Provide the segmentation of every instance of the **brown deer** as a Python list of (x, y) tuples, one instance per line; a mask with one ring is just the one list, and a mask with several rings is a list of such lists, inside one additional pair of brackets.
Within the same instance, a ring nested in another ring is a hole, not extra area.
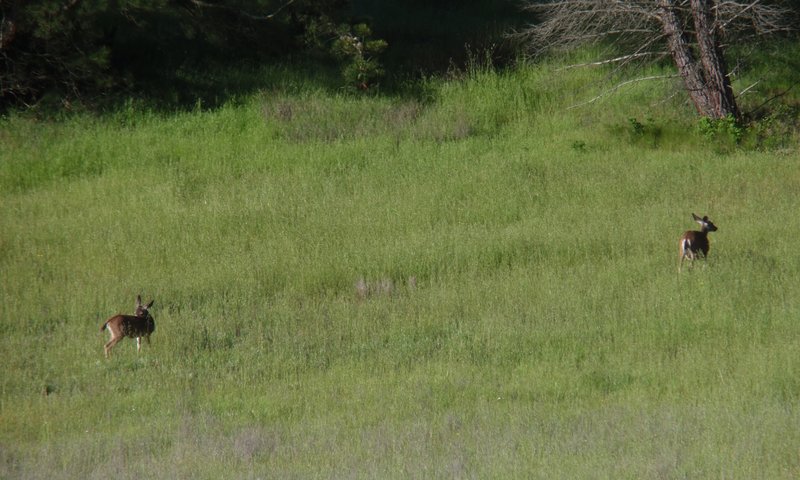
[(135, 315), (125, 315), (119, 314), (110, 318), (101, 326), (100, 331), (107, 329), (110, 333), (111, 337), (104, 347), (105, 356), (108, 358), (111, 350), (116, 344), (126, 337), (136, 338), (137, 346), (137, 354), (141, 349), (141, 340), (143, 336), (150, 345), (150, 334), (154, 332), (155, 326), (154, 320), (149, 311), (155, 301), (153, 299), (148, 305), (142, 305), (141, 297), (137, 295)]
[(688, 231), (684, 232), (680, 239), (680, 253), (679, 272), (680, 272), (684, 259), (694, 260), (701, 256), (705, 259), (708, 255), (709, 247), (708, 233), (717, 231), (717, 227), (711, 222), (707, 216), (701, 218), (692, 213), (693, 220), (701, 225), (701, 231)]

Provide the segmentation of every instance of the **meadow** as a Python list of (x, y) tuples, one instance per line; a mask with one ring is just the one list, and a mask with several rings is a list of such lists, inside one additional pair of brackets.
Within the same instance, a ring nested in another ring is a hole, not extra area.
[[(606, 71), (564, 70), (545, 64), (500, 71), (478, 66), (456, 76), (424, 80), (420, 95), (358, 97), (294, 79), (212, 109), (164, 113), (132, 101), (111, 115), (79, 114), (55, 121), (10, 114), (0, 121), (0, 376), (0, 478), (797, 478), (800, 474), (800, 228), (797, 136), (766, 120), (744, 139), (727, 130), (702, 131), (672, 82), (633, 84), (591, 104), (569, 108), (599, 94)], [(155, 334), (139, 355), (129, 338), (116, 346), (109, 361), (103, 357), (101, 324), (114, 313), (132, 313), (136, 295), (154, 300)], [(678, 237), (693, 225), (692, 212), (715, 221), (709, 260), (678, 273)]]

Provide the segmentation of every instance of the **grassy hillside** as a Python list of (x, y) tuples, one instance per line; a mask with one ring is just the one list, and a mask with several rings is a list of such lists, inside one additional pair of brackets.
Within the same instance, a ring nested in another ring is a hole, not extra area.
[[(430, 80), (419, 99), (357, 98), (310, 89), (277, 88), (216, 110), (164, 115), (130, 106), (107, 118), (78, 117), (49, 123), (11, 116), (0, 124), (0, 354), (5, 364), (0, 381), (0, 478), (55, 478), (796, 478), (800, 472), (800, 328), (800, 275), (797, 138), (766, 119), (737, 145), (726, 128), (699, 131), (681, 96), (670, 96), (671, 84), (637, 84), (582, 108), (568, 108), (597, 95), (602, 72), (562, 70), (543, 65), (502, 73), (480, 68), (448, 81)], [(115, 312), (131, 313), (136, 294), (155, 299), (156, 331), (140, 355), (126, 339), (104, 360), (99, 326)], [(677, 238), (692, 225), (691, 212), (710, 216), (716, 224), (709, 263), (677, 273)]]

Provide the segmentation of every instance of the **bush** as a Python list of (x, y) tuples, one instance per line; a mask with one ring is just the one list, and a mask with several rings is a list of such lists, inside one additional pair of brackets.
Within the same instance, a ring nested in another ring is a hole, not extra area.
[(711, 119), (705, 116), (699, 120), (697, 125), (698, 133), (722, 151), (728, 151), (738, 146), (744, 137), (746, 130), (733, 116), (729, 115), (724, 118), (718, 119)]

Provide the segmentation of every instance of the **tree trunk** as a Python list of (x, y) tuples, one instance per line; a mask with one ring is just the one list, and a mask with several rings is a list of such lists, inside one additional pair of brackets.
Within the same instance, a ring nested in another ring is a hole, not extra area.
[(716, 34), (716, 18), (710, 6), (712, 2), (708, 0), (691, 0), (697, 43), (706, 78), (705, 88), (711, 102), (710, 106), (713, 114), (711, 118), (719, 119), (730, 115), (737, 119), (739, 118), (739, 113), (734, 96), (723, 53)]
[(16, 20), (16, 13), (17, 7), (16, 2), (12, 2), (8, 13), (1, 11), (2, 18), (0, 18), (0, 51), (7, 49), (11, 44), (15, 37), (17, 29)]
[(699, 115), (713, 119), (720, 119), (730, 115), (738, 119), (739, 113), (726, 69), (723, 53), (715, 35), (711, 5), (712, 0), (691, 0), (692, 13), (700, 57), (700, 62), (696, 59), (685, 33), (684, 26), (678, 14), (675, 0), (659, 0), (661, 24), (667, 39), (670, 52), (683, 80), (689, 95)]

